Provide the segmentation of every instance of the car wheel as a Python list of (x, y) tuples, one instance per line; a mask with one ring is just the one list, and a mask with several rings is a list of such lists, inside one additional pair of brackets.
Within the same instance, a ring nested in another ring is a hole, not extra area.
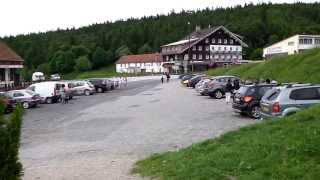
[(219, 90), (218, 90), (214, 92), (214, 98), (219, 99), (223, 98), (223, 93)]
[(52, 98), (46, 98), (45, 102), (48, 104), (52, 104), (53, 100), (52, 102)]
[(89, 90), (85, 90), (84, 93), (87, 97), (88, 96), (90, 95), (90, 91)]
[(102, 94), (103, 90), (102, 88), (98, 88), (97, 90), (100, 94), (101, 92)]
[(28, 102), (24, 102), (23, 101), (22, 106), (24, 109), (28, 109), (29, 107), (29, 103)]
[(250, 115), (250, 116), (256, 119), (259, 119), (261, 116), (260, 111), (260, 107), (258, 106), (254, 106), (251, 108)]

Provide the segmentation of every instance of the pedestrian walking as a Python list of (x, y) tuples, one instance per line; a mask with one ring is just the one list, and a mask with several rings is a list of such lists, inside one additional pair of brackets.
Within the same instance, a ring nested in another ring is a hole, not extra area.
[(161, 82), (163, 85), (164, 81), (164, 77), (165, 76), (161, 75)]
[(61, 102), (62, 104), (66, 104), (66, 95), (65, 86), (66, 85), (62, 84), (60, 90)]
[(271, 82), (271, 81), (268, 77), (266, 80), (266, 84), (270, 84)]
[(170, 74), (168, 73), (166, 73), (167, 80), (167, 84), (170, 80)]
[(230, 79), (228, 79), (226, 86), (226, 94), (225, 92), (226, 103), (229, 104), (231, 99), (231, 94), (233, 90), (233, 86)]

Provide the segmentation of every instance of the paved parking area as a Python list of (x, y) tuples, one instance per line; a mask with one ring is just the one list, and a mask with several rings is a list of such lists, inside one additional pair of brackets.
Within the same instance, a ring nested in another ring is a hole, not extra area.
[(206, 139), (221, 135), (223, 133), (254, 122), (250, 119), (242, 117), (232, 112), (230, 105), (226, 105), (223, 100), (216, 100), (197, 95), (194, 90), (182, 87), (176, 79), (167, 84), (159, 84), (159, 80), (144, 80), (128, 83), (128, 88), (88, 97), (80, 97), (72, 101), (67, 105), (58, 104), (48, 105), (43, 105), (39, 108), (26, 111), (22, 132), (22, 142), (20, 152), (20, 157), (24, 167), (25, 174), (24, 179), (85, 179), (108, 179), (112, 180), (133, 179), (141, 179), (128, 174), (134, 162), (153, 153), (178, 149)]

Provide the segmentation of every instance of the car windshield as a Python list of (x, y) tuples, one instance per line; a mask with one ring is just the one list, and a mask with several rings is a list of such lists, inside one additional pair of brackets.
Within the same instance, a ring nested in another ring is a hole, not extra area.
[(24, 91), (29, 95), (34, 95), (36, 94), (32, 91), (28, 90)]

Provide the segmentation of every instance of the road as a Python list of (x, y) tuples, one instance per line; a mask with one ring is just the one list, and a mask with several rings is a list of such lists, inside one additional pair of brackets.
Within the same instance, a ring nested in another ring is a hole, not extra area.
[(28, 110), (24, 118), (22, 133), (22, 141), (20, 151), (20, 158), (24, 167), (24, 179), (58, 179), (78, 179), (106, 179), (110, 180), (135, 179), (142, 179), (128, 174), (135, 161), (155, 153), (182, 148), (209, 138), (217, 137), (223, 133), (255, 122), (254, 121), (232, 113), (231, 107), (222, 100), (216, 100), (197, 95), (193, 90), (182, 87), (176, 79), (169, 83), (160, 84), (158, 80), (144, 80), (129, 83), (127, 87), (123, 89), (87, 97), (79, 97), (65, 105), (60, 104), (42, 105), (38, 108)]

